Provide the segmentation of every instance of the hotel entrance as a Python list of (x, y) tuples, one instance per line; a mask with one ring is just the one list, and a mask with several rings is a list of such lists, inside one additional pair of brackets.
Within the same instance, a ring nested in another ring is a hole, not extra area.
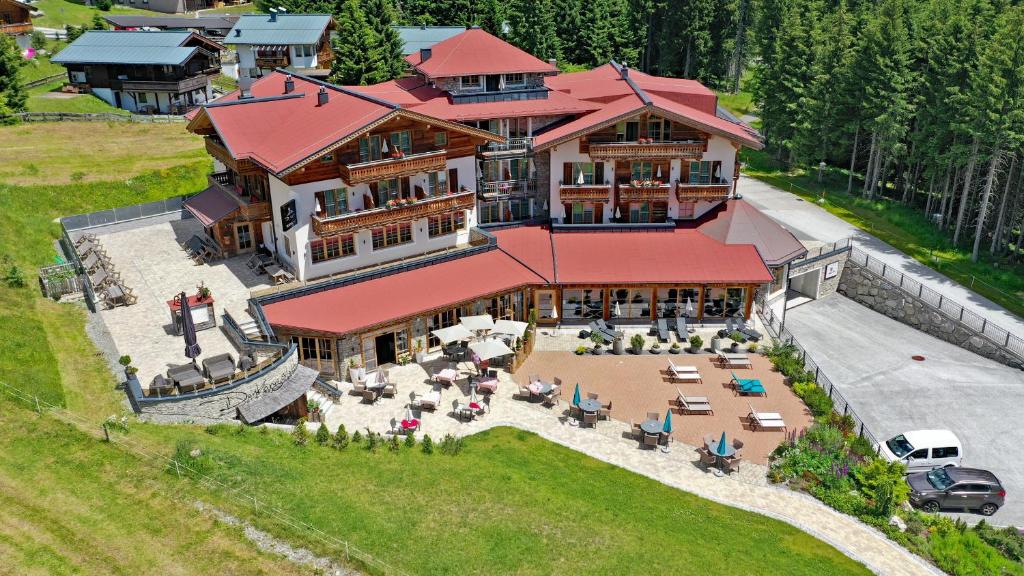
[(367, 371), (375, 370), (380, 366), (397, 363), (399, 357), (409, 353), (409, 340), (407, 328), (402, 327), (394, 327), (377, 332), (364, 335), (362, 339), (363, 362)]

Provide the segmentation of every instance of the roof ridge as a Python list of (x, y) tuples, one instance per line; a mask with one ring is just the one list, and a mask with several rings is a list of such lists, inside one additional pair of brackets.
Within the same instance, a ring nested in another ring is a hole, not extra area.
[[(628, 74), (628, 67), (619, 64), (613, 60), (610, 60), (610, 64), (619, 74), (636, 95), (642, 101), (644, 105), (649, 106), (653, 104), (652, 100), (643, 89), (642, 90)], [(622, 73), (625, 68), (627, 72), (624, 77)]]
[(384, 106), (394, 109), (401, 109), (400, 105), (385, 99), (374, 96), (335, 84), (281, 68), (276, 68), (275, 71), (293, 76), (314, 84), (333, 89), (344, 94), (359, 98)]
[(215, 107), (221, 107), (239, 104), (244, 104), (283, 100), (306, 97), (305, 93), (292, 93), (288, 94), (284, 94), (269, 96), (250, 98), (239, 98), (234, 100), (218, 101), (207, 102), (204, 107), (208, 108)]

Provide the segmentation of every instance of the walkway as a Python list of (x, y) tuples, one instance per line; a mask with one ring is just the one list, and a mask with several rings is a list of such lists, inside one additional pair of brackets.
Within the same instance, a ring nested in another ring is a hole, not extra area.
[(853, 239), (857, 247), (874, 257), (971, 310), (993, 323), (1024, 338), (1024, 320), (997, 304), (972, 291), (955, 281), (924, 265), (870, 234), (831, 214), (824, 209), (795, 195), (750, 177), (741, 177), (739, 183), (738, 190), (746, 200), (785, 226), (800, 240), (806, 243), (830, 243), (848, 237)]
[[(475, 421), (463, 424), (451, 416), (451, 403), (468, 395), (466, 379), (442, 392), (441, 407), (434, 413), (414, 414), (421, 417), (423, 432), (438, 440), (446, 433), (467, 436), (496, 426), (509, 426), (533, 432), (548, 440), (671, 486), (723, 504), (758, 513), (789, 523), (830, 544), (880, 574), (899, 576), (933, 576), (940, 573), (874, 529), (829, 508), (809, 496), (782, 488), (766, 485), (763, 467), (751, 464), (741, 467), (740, 475), (718, 478), (698, 464), (694, 448), (677, 441), (670, 453), (639, 449), (637, 441), (626, 439), (629, 425), (614, 420), (600, 423), (596, 429), (583, 429), (567, 424), (567, 402), (551, 409), (511, 398), (515, 386), (509, 374), (500, 371), (498, 393), (489, 401), (489, 412)], [(415, 364), (391, 368), (391, 379), (399, 384), (398, 398), (381, 400), (375, 405), (363, 404), (357, 396), (344, 395), (340, 406), (331, 411), (327, 425), (332, 432), (343, 422), (349, 432), (368, 429), (380, 432), (390, 430), (392, 418), (403, 419), (409, 397), (432, 389), (427, 370), (438, 368), (440, 362), (426, 368)], [(347, 390), (352, 385), (341, 382), (340, 387)]]

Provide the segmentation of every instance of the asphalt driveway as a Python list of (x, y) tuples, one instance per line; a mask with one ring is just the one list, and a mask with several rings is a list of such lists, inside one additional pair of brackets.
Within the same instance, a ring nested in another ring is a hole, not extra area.
[[(988, 469), (999, 477), (1007, 491), (1007, 504), (990, 519), (994, 524), (1024, 526), (1024, 379), (1024, 372), (1015, 370), (939, 340), (873, 311), (843, 296), (838, 294), (788, 310), (785, 325), (805, 347), (873, 433), (882, 441), (906, 430), (946, 428), (955, 432), (964, 444), (964, 465)], [(977, 521), (980, 514), (963, 515), (966, 520)], [(913, 361), (912, 355), (924, 355), (924, 362)]]

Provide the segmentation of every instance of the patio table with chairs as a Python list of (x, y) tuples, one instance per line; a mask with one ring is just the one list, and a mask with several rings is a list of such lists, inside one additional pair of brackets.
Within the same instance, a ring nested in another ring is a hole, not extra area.
[(595, 414), (599, 412), (603, 406), (599, 400), (595, 398), (587, 398), (579, 401), (579, 408), (585, 413), (593, 413)]

